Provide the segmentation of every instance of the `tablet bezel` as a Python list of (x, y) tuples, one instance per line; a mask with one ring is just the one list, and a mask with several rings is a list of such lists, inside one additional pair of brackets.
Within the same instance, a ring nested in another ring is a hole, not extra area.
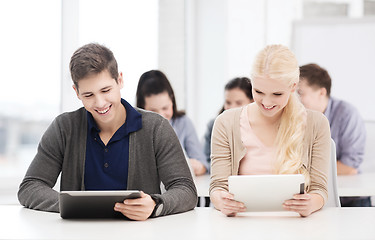
[(125, 218), (121, 213), (114, 211), (114, 207), (116, 202), (122, 202), (126, 199), (133, 199), (141, 197), (140, 191), (136, 190), (128, 190), (124, 191), (61, 191), (59, 194), (59, 198), (60, 216), (65, 219), (74, 218)]

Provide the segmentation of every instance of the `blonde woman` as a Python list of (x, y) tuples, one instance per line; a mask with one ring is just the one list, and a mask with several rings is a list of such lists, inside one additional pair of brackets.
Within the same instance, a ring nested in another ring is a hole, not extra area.
[(254, 102), (240, 108), (228, 110), (219, 116), (215, 122), (212, 138), (212, 166), (210, 190), (210, 196), (214, 207), (228, 216), (234, 216), (238, 213), (246, 210), (243, 203), (235, 201), (233, 195), (228, 192), (228, 176), (233, 175), (278, 174), (303, 174), (305, 178), (305, 194), (294, 195), (292, 199), (286, 199), (283, 205), (285, 210), (297, 212), (302, 216), (307, 216), (323, 207), (327, 197), (327, 177), (330, 155), (330, 132), (328, 120), (320, 112), (306, 110), (300, 102), (296, 94), (296, 89), (299, 78), (299, 66), (294, 55), (287, 47), (280, 45), (268, 45), (256, 57), (252, 72), (251, 80)]

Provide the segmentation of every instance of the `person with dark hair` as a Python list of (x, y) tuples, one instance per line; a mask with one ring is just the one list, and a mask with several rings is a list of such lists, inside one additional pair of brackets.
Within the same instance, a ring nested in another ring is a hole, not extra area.
[[(136, 199), (130, 199), (114, 204), (114, 210), (122, 213), (125, 217), (135, 220), (146, 220), (147, 218), (183, 212), (193, 209), (197, 202), (197, 192), (187, 163), (175, 132), (168, 122), (157, 114), (134, 108), (126, 101), (122, 99), (120, 91), (124, 83), (122, 73), (118, 71), (117, 63), (111, 50), (104, 46), (94, 43), (83, 46), (74, 52), (70, 62), (70, 70), (76, 95), (82, 101), (83, 107), (75, 111), (62, 114), (55, 119), (43, 135), (36, 154), (19, 188), (18, 197), (21, 204), (28, 208), (46, 211), (59, 212), (59, 193), (52, 189), (61, 173), (60, 191), (108, 190), (141, 190), (141, 197)], [(160, 187), (162, 181), (166, 190), (163, 194)]]
[[(225, 85), (224, 92), (224, 104), (222, 108), (219, 112), (219, 115), (226, 110), (234, 108), (243, 106), (253, 102), (252, 87), (251, 83), (249, 78), (245, 77), (238, 77), (231, 80)], [(207, 124), (207, 128), (206, 132), (204, 136), (204, 151), (206, 159), (209, 164), (211, 161), (210, 157), (211, 153), (211, 139), (213, 127), (216, 117)]]
[[(353, 175), (358, 173), (358, 169), (363, 160), (366, 140), (366, 132), (365, 125), (357, 109), (348, 102), (331, 97), (331, 78), (326, 69), (323, 68), (316, 64), (308, 64), (300, 67), (300, 79), (298, 91), (301, 101), (306, 108), (318, 111), (324, 114), (329, 120), (332, 138), (336, 144), (337, 168), (338, 175)], [(370, 197), (341, 197), (341, 205), (345, 207), (350, 206), (371, 206), (371, 201)]]
[(185, 112), (178, 110), (174, 93), (171, 85), (165, 74), (158, 70), (151, 70), (142, 74), (139, 80), (136, 95), (136, 105), (140, 108), (158, 113), (169, 121), (175, 131), (182, 146), (188, 158), (195, 175), (199, 176), (207, 172), (208, 164), (205, 160), (204, 154), (196, 133), (195, 129), (191, 120), (186, 116)]

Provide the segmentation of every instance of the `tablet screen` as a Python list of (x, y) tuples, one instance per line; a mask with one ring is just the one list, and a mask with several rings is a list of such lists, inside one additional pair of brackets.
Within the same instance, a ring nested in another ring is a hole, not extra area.
[(234, 194), (234, 199), (244, 203), (248, 211), (284, 211), (282, 205), (284, 201), (292, 198), (294, 194), (298, 194), (304, 191), (304, 176), (301, 174), (285, 174), (283, 175), (248, 175), (230, 176), (228, 180), (229, 190), (230, 193)]

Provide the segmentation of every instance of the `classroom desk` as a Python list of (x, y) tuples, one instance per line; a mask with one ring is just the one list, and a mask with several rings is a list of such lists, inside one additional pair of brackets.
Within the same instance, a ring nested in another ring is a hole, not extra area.
[(308, 217), (303, 218), (294, 213), (288, 212), (260, 213), (248, 213), (235, 217), (227, 217), (212, 208), (200, 208), (184, 213), (151, 219), (141, 222), (125, 220), (110, 220), (106, 219), (86, 220), (65, 220), (60, 218), (59, 214), (37, 211), (24, 208), (18, 205), (0, 205), (0, 239), (164, 239), (203, 239), (207, 240), (214, 239), (294, 239), (375, 239), (375, 208), (327, 208), (315, 213)]
[(373, 173), (363, 173), (355, 175), (347, 176), (339, 176), (337, 177), (338, 185), (338, 192), (339, 196), (375, 196), (375, 172)]

